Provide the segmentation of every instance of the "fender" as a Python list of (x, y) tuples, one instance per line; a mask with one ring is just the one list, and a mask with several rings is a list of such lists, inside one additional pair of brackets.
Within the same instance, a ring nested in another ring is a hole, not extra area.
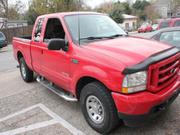
[(106, 71), (96, 66), (86, 65), (87, 66), (83, 66), (79, 71), (82, 71), (80, 72), (77, 71), (75, 75), (73, 76), (72, 80), (75, 80), (72, 82), (71, 89), (74, 95), (76, 92), (76, 86), (79, 80), (84, 77), (90, 77), (95, 79), (99, 81), (105, 85), (109, 90), (118, 92), (119, 91), (120, 91), (121, 86), (121, 82), (123, 75), (119, 72), (115, 71), (107, 70)]
[[(32, 70), (33, 70), (31, 63), (31, 58), (29, 55), (29, 59), (27, 55), (29, 53), (27, 53), (22, 50), (26, 50), (23, 48), (23, 45), (20, 45), (16, 46), (17, 49), (15, 53), (18, 61), (18, 52), (21, 52), (28, 67)], [(31, 45), (28, 46), (29, 48), (30, 46)], [(19, 41), (14, 41), (17, 42)], [(27, 45), (25, 45), (26, 46), (27, 48)], [(29, 50), (29, 49), (28, 48), (28, 50)]]

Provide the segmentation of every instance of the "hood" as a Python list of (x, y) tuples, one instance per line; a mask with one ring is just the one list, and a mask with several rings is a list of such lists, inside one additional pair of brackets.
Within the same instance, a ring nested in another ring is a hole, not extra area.
[(119, 62), (124, 65), (129, 66), (131, 66), (139, 63), (143, 61), (152, 55), (158, 53), (167, 49), (171, 48), (170, 46), (165, 44), (154, 41), (153, 41), (146, 39), (131, 37), (119, 37), (121, 38), (111, 39), (107, 40), (99, 41), (88, 43), (88, 45), (85, 45), (86, 50), (89, 50), (88, 54), (89, 53), (93, 55), (98, 59), (99, 58), (103, 59), (104, 58), (114, 61), (115, 59), (119, 64)]

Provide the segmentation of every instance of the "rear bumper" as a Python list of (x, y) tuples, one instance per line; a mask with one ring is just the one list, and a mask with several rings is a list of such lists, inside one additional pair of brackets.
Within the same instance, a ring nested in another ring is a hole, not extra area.
[(112, 96), (114, 100), (120, 118), (124, 120), (126, 125), (131, 126), (133, 126), (133, 121), (137, 126), (137, 121), (143, 121), (146, 119), (150, 119), (158, 114), (163, 110), (166, 109), (167, 106), (174, 101), (174, 100), (178, 95), (180, 91), (180, 81), (177, 81), (173, 86), (169, 86), (169, 87), (157, 93), (143, 92), (127, 95), (116, 93), (112, 92)]
[(7, 45), (7, 43), (1, 43), (0, 46), (0, 48), (6, 47)]

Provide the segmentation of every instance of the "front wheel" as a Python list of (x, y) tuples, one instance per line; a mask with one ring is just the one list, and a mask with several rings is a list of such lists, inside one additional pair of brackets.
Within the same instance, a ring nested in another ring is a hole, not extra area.
[(91, 127), (95, 130), (100, 133), (108, 133), (118, 125), (119, 120), (114, 102), (110, 94), (106, 88), (105, 86), (98, 82), (94, 82), (86, 85), (82, 90), (80, 97), (81, 106), (83, 114), (86, 120)]
[(33, 77), (33, 71), (30, 69), (28, 67), (24, 59), (25, 58), (21, 58), (19, 61), (20, 67), (20, 72), (22, 77), (25, 82), (32, 82), (34, 78)]

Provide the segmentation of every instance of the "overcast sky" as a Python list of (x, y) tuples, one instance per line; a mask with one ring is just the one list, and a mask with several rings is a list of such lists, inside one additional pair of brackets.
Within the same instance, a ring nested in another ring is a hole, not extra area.
[[(99, 5), (104, 2), (113, 1), (118, 1), (116, 0), (83, 0), (87, 5), (93, 8)], [(28, 5), (28, 2), (31, 0), (21, 0), (24, 4), (25, 5), (25, 9), (27, 9)], [(9, 4), (13, 4), (18, 0), (9, 0)], [(119, 0), (122, 1), (127, 1), (125, 0)], [(130, 0), (133, 1), (135, 0)]]

